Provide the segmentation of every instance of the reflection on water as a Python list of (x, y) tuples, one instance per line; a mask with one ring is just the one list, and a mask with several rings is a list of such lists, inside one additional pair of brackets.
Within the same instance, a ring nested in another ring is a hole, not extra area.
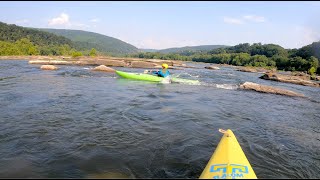
[[(200, 80), (201, 85), (194, 86), (179, 83), (165, 84), (124, 79), (118, 77), (114, 74), (90, 71), (91, 67), (73, 66), (62, 66), (56, 71), (41, 71), (38, 66), (28, 64), (26, 61), (1, 61), (0, 82), (0, 138), (1, 144), (0, 177), (17, 178), (164, 178), (198, 178), (223, 135), (217, 129), (232, 129), (251, 164), (258, 178), (318, 178), (320, 170), (320, 120), (319, 88), (315, 88), (267, 81), (259, 79), (259, 74), (239, 72), (231, 68), (225, 68), (215, 71), (202, 68), (179, 70), (172, 70), (172, 74), (185, 78)], [(297, 98), (239, 90), (238, 85), (246, 80), (261, 84), (282, 86), (287, 89), (305, 94), (309, 99)], [(118, 68), (119, 70), (140, 72), (139, 69)], [(202, 64), (195, 64), (196, 68)]]

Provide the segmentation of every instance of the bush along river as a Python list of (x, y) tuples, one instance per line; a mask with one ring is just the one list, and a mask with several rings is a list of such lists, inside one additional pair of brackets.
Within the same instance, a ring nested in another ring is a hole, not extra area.
[[(222, 136), (218, 129), (232, 129), (258, 178), (320, 178), (320, 88), (260, 79), (261, 74), (241, 72), (229, 67), (222, 67), (218, 70), (199, 68), (171, 69), (171, 74), (181, 78), (199, 80), (201, 85), (192, 85), (175, 83), (165, 84), (131, 80), (120, 78), (114, 73), (92, 71), (93, 66), (61, 66), (55, 71), (42, 71), (39, 65), (30, 64), (23, 60), (19, 61), (1, 60), (0, 65), (0, 155), (0, 178), (87, 178), (102, 177), (139, 178), (198, 178), (212, 155)], [(308, 98), (286, 96), (239, 89), (239, 85), (245, 82), (251, 82), (266, 85), (279, 87), (303, 94)], [(130, 72), (144, 72), (142, 68), (115, 67), (115, 69)], [(193, 66), (204, 67), (202, 63), (189, 63)]]

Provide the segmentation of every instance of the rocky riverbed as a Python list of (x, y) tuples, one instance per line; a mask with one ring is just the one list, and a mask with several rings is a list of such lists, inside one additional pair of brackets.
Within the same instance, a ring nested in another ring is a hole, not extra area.
[[(22, 60), (29, 60), (29, 64), (39, 64), (43, 66), (39, 67), (44, 70), (56, 70), (58, 69), (57, 65), (88, 65), (97, 66), (92, 70), (100, 71), (109, 72), (113, 73), (115, 70), (110, 67), (117, 67), (140, 68), (161, 68), (161, 63), (167, 63), (171, 69), (196, 68), (191, 66), (187, 66), (184, 61), (152, 59), (129, 58), (109, 57), (104, 56), (90, 57), (79, 57), (75, 58), (63, 56), (0, 56), (0, 59)], [(294, 73), (281, 74), (275, 69), (269, 70), (261, 68), (247, 67), (238, 67), (234, 66), (238, 71), (258, 73), (262, 73), (261, 79), (270, 80), (301, 85), (305, 86), (320, 87), (320, 82), (310, 80), (310, 76), (306, 74), (302, 73)], [(292, 96), (296, 96), (303, 97), (304, 95), (290, 91), (277, 87), (265, 86), (254, 83), (246, 82), (239, 86), (241, 89), (254, 90), (258, 92), (278, 94)], [(225, 66), (223, 65), (212, 65), (208, 66), (203, 66), (204, 69), (216, 70), (220, 70), (219, 66)], [(318, 77), (315, 79), (319, 80), (320, 78)]]

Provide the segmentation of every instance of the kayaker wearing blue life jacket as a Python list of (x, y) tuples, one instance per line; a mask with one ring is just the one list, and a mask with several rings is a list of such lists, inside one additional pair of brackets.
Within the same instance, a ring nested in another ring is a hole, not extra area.
[(168, 69), (168, 65), (164, 63), (163, 65), (162, 63), (162, 70), (157, 71), (149, 70), (151, 71), (147, 71), (145, 72), (150, 72), (157, 75), (161, 77), (166, 77), (170, 75), (170, 72), (166, 69)]

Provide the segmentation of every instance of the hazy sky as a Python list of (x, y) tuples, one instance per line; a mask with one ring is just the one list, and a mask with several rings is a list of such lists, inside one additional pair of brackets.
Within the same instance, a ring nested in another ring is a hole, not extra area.
[(175, 47), (202, 45), (236, 45), (240, 43), (272, 43), (280, 45), (285, 48), (298, 48), (320, 40), (320, 2), (312, 1), (291, 1), (293, 2), (285, 1), (281, 2), (277, 1), (258, 1), (254, 2), (250, 1), (235, 1), (231, 2), (223, 1), (145, 1), (124, 1), (120, 2), (104, 1), (78, 1), (55, 1), (49, 2), (33, 1), (27, 2), (23, 1), (19, 2), (2, 1), (0, 4), (1, 9), (0, 14), (0, 21), (10, 24), (15, 24), (26, 27), (69, 29), (85, 30), (102, 34), (116, 38), (131, 44), (139, 48), (144, 48), (161, 49)]

